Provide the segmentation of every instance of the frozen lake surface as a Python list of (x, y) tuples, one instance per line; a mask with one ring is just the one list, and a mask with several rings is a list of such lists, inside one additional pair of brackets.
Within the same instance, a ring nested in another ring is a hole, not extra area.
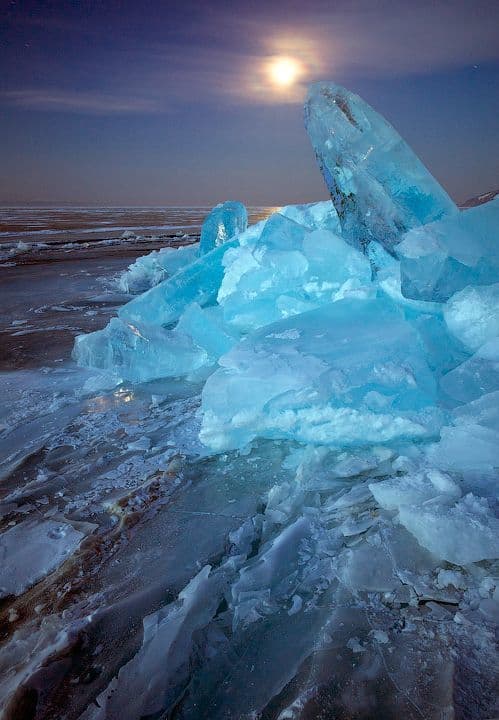
[[(259, 442), (249, 454), (233, 452), (209, 458), (198, 442), (200, 385), (172, 380), (104, 389), (93, 385), (96, 374), (76, 367), (70, 358), (74, 335), (102, 327), (124, 298), (112, 281), (133, 259), (134, 253), (2, 268), (2, 371), (0, 375), (1, 580), (0, 703), (8, 718), (108, 718), (175, 717), (179, 718), (302, 717), (422, 718), (481, 717), (464, 711), (470, 693), (476, 706), (491, 707), (491, 643), (477, 599), (465, 618), (458, 611), (463, 591), (445, 583), (421, 548), (380, 521), (368, 484), (384, 462), (382, 457), (357, 469), (349, 458), (330, 457), (337, 469), (335, 482), (325, 481), (322, 458), (288, 460), (294, 443)], [(373, 568), (373, 556), (342, 555), (340, 572), (351, 579), (344, 585), (323, 581), (341, 548), (355, 547), (365, 530), (377, 525), (379, 567)], [(313, 472), (300, 491), (307, 496), (308, 516), (292, 488), (297, 465)], [(383, 565), (386, 550), (404, 555), (389, 566)], [(482, 586), (487, 595), (487, 573), (483, 571)], [(229, 592), (234, 604), (229, 611), (225, 598)]]
[[(198, 238), (203, 220), (209, 211), (209, 207), (73, 207), (14, 207), (0, 206), (0, 263), (22, 262), (75, 256), (76, 251), (86, 253), (87, 258), (92, 253), (109, 253), (109, 246), (121, 253), (128, 245), (128, 253), (139, 247), (144, 252), (172, 242), (185, 242), (185, 235)], [(278, 208), (253, 207), (249, 210), (250, 222), (256, 222)]]
[[(377, 251), (387, 268), (374, 289), (370, 261), (356, 247), (355, 225), (349, 246), (336, 234), (338, 218), (330, 203), (290, 208), (254, 229), (239, 244), (222, 235), (231, 220), (244, 224), (245, 209), (235, 205), (212, 214), (204, 261), (193, 247), (153, 254), (124, 271), (137, 257), (160, 248), (188, 246), (197, 240), (206, 209), (2, 209), (0, 404), (0, 716), (10, 720), (311, 720), (317, 718), (347, 720), (483, 720), (496, 714), (497, 545), (494, 394), (432, 414), (436, 387), (411, 320), (418, 318), (435, 376), (469, 356), (449, 343), (444, 359), (433, 341), (442, 331), (441, 311), (401, 297), (393, 262)], [(170, 378), (160, 379), (166, 337), (176, 354), (172, 325), (184, 310), (173, 302), (181, 292), (195, 301), (179, 322), (210, 350), (193, 356), (193, 373), (176, 364)], [(77, 367), (71, 356), (75, 336), (103, 329), (118, 311), (106, 334), (88, 335), (78, 344), (90, 368)], [(480, 344), (494, 323), (488, 318), (465, 337)], [(277, 208), (249, 208), (250, 224), (267, 217)], [(445, 311), (461, 333), (459, 299)], [(365, 395), (370, 406), (364, 416), (349, 407)], [(395, 241), (380, 221), (372, 226), (382, 240)], [(445, 417), (441, 443), (427, 449)], [(407, 315), (393, 309), (385, 294), (402, 304)], [(176, 278), (164, 291), (157, 285), (170, 274)], [(463, 467), (462, 443), (472, 444)], [(187, 270), (174, 276), (180, 257)], [(121, 379), (95, 368), (123, 372)], [(225, 353), (225, 363), (216, 369), (216, 358)], [(212, 415), (199, 411), (208, 402)], [(480, 303), (494, 302), (482, 292)], [(347, 407), (334, 407), (335, 396)]]

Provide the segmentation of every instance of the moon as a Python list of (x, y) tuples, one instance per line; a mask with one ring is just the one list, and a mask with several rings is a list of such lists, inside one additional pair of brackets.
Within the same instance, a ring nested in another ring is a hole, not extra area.
[(270, 81), (277, 87), (284, 89), (292, 87), (301, 77), (304, 73), (304, 69), (300, 61), (291, 57), (279, 56), (272, 59), (268, 65), (268, 72)]

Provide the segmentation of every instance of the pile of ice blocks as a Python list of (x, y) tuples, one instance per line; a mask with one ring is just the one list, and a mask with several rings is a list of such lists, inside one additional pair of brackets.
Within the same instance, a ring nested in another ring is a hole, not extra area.
[(203, 381), (200, 438), (210, 453), (245, 449), (262, 439), (289, 443), (294, 452), (345, 453), (351, 466), (347, 477), (373, 475), (369, 488), (378, 510), (411, 533), (436, 559), (464, 566), (498, 556), (494, 480), (499, 458), (499, 199), (461, 212), (394, 129), (359, 97), (329, 82), (312, 86), (305, 107), (305, 124), (332, 201), (283, 208), (266, 220), (247, 228), (247, 212), (241, 203), (231, 202), (215, 207), (204, 223), (200, 245), (152, 254), (139, 260), (128, 273), (144, 291), (126, 304), (103, 330), (76, 338), (74, 356), (79, 364), (111, 373), (116, 381), (143, 382), (167, 376)]

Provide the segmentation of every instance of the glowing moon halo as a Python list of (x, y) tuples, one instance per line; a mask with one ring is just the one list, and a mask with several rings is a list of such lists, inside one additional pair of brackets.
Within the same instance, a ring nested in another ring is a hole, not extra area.
[(303, 73), (303, 67), (299, 61), (290, 57), (280, 56), (273, 59), (268, 66), (268, 71), (269, 77), (273, 84), (282, 88), (288, 88), (296, 83)]

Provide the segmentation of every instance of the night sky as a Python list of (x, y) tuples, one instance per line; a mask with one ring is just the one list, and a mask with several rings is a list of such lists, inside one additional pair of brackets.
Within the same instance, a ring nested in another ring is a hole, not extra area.
[[(28, 2), (0, 0), (0, 129), (2, 140), (0, 163), (0, 200), (4, 203), (46, 202), (115, 205), (182, 205), (211, 204), (226, 199), (239, 199), (248, 204), (274, 205), (317, 200), (328, 197), (303, 126), (302, 101), (308, 81), (328, 78), (360, 94), (393, 124), (457, 201), (499, 187), (499, 1), (354, 0), (282, 2), (210, 2), (133, 0)], [(283, 56), (298, 60), (302, 73), (291, 89), (278, 88), (270, 82), (266, 68), (270, 59)]]

